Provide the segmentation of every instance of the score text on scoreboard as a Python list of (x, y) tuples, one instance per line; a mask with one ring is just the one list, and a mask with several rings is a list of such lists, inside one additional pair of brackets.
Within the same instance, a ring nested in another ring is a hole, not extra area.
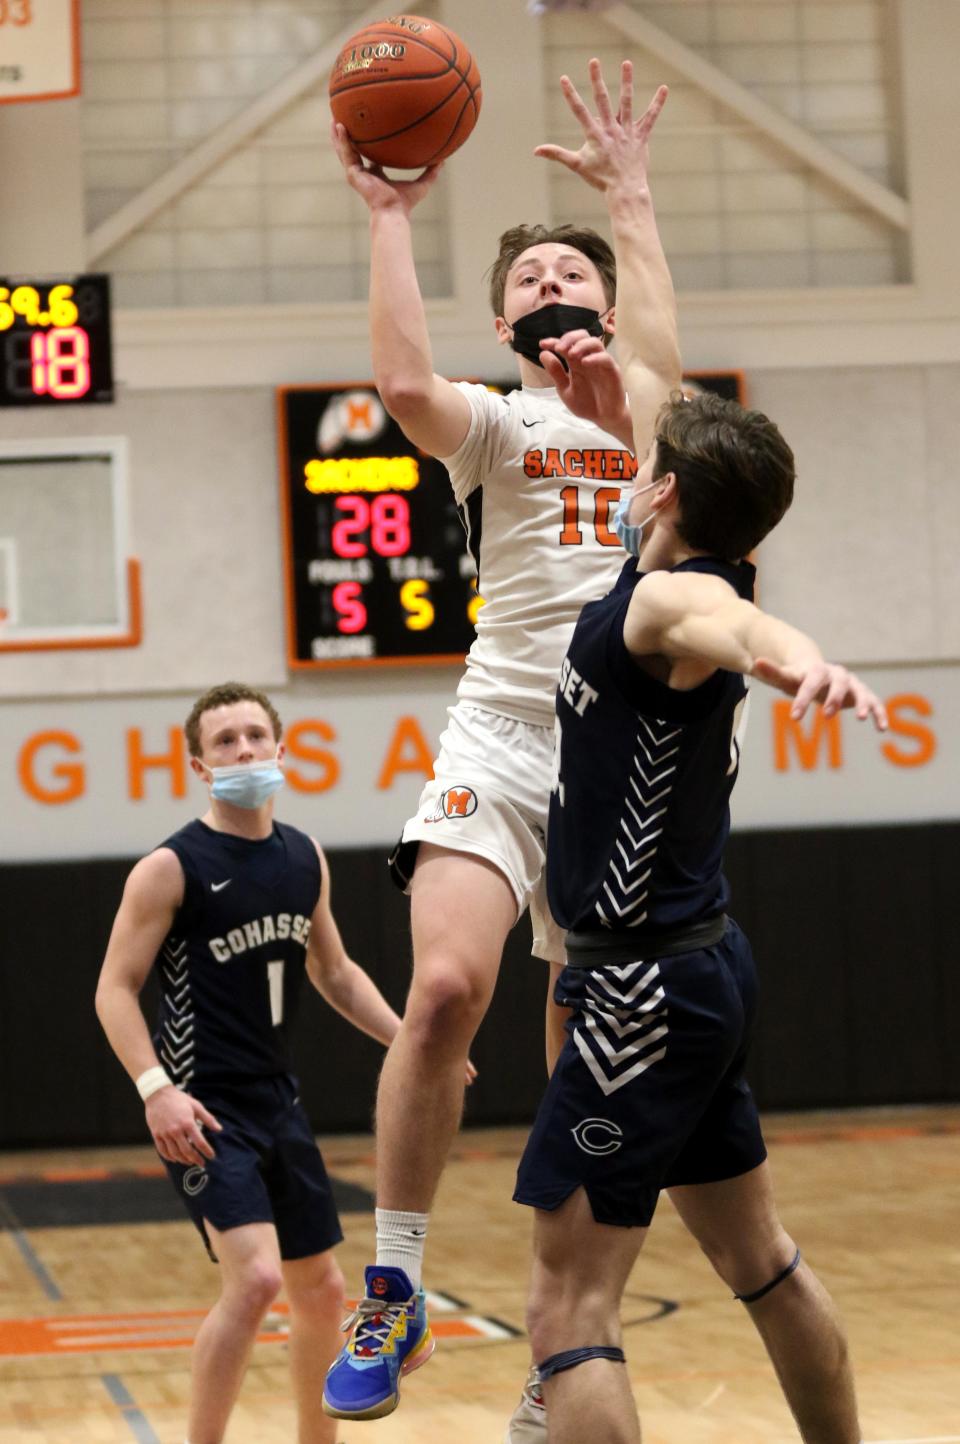
[(476, 615), (482, 602), (476, 591), (476, 567), (466, 552), (465, 533), (444, 466), (412, 445), (385, 410), (374, 387), (285, 387), (278, 392), (278, 425), (286, 555), (289, 665), (294, 668), (461, 661), (473, 640)]
[(111, 339), (109, 278), (103, 273), (64, 278), (50, 278), (42, 281), (0, 277), (0, 406), (25, 406), (112, 402), (114, 398)]

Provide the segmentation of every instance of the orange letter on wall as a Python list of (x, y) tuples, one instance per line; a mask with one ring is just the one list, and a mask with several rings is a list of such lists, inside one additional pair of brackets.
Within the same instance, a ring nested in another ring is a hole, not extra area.
[(18, 774), (21, 785), (28, 796), (38, 802), (49, 805), (57, 805), (70, 802), (82, 796), (85, 790), (85, 770), (80, 763), (58, 762), (51, 767), (52, 776), (63, 779), (63, 785), (54, 790), (39, 783), (34, 772), (34, 761), (37, 753), (41, 748), (52, 745), (59, 746), (71, 754), (82, 751), (81, 744), (74, 734), (65, 731), (51, 730), (36, 733), (25, 741), (18, 758)]
[(168, 768), (171, 775), (171, 795), (176, 798), (185, 798), (187, 789), (186, 749), (184, 736), (178, 727), (173, 726), (168, 729), (169, 750), (162, 754), (147, 754), (143, 752), (143, 734), (140, 728), (127, 729), (127, 747), (129, 795), (132, 800), (143, 800), (145, 796), (145, 774), (148, 768)]
[[(377, 783), (377, 789), (384, 790), (391, 788), (398, 773), (421, 773), (426, 780), (433, 776), (432, 757), (416, 718), (405, 716), (400, 718), (390, 743)], [(409, 755), (404, 755), (405, 749), (409, 749)]]
[(285, 776), (288, 784), (295, 791), (305, 793), (322, 793), (335, 786), (340, 776), (340, 765), (336, 755), (325, 749), (308, 743), (303, 739), (313, 733), (325, 742), (336, 741), (336, 732), (326, 723), (317, 719), (303, 719), (293, 724), (285, 733), (288, 756), (319, 765), (322, 770), (317, 776), (308, 776), (287, 764), (285, 768)]
[(803, 722), (790, 716), (792, 702), (788, 700), (776, 700), (773, 705), (774, 751), (775, 768), (779, 771), (788, 771), (790, 766), (789, 747), (793, 742), (800, 766), (804, 770), (813, 770), (817, 767), (822, 744), (826, 742), (828, 767), (835, 769), (842, 766), (842, 737), (839, 713), (827, 719), (820, 707), (815, 707), (810, 720), (809, 731), (805, 733)]
[(929, 700), (918, 694), (896, 694), (887, 701), (887, 708), (891, 733), (911, 739), (916, 745), (915, 750), (905, 752), (892, 741), (884, 742), (881, 749), (884, 756), (894, 765), (902, 767), (916, 767), (925, 765), (936, 755), (937, 739), (933, 730), (917, 722), (904, 719), (900, 714), (902, 710), (914, 711), (922, 717), (931, 717), (933, 710)]

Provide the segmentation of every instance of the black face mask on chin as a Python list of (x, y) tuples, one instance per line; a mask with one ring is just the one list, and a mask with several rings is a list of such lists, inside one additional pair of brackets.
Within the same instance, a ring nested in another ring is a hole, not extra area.
[[(586, 330), (590, 335), (599, 337), (605, 335), (598, 311), (588, 308), (556, 303), (552, 303), (519, 317), (513, 324), (513, 335), (510, 342), (513, 351), (539, 365), (540, 361), (541, 342), (544, 338), (561, 336), (573, 330)], [(560, 362), (567, 369), (562, 357)]]

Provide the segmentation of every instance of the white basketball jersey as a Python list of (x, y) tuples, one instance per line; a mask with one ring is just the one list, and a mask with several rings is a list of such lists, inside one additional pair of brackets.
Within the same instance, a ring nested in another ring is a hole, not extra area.
[(622, 486), (630, 484), (638, 468), (634, 457), (615, 436), (570, 413), (553, 388), (523, 388), (503, 396), (475, 383), (457, 383), (471, 404), (471, 429), (457, 453), (444, 460), (468, 530), (468, 546), (479, 568), (479, 590), (484, 602), (457, 695), (463, 700), (526, 722), (552, 726), (558, 673), (582, 605), (608, 592), (627, 557), (610, 525)]

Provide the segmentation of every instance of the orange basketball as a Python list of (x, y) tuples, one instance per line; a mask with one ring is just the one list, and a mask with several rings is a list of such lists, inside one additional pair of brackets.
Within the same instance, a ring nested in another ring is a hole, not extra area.
[(419, 168), (446, 158), (462, 145), (474, 128), (481, 106), (481, 83), (477, 66), (465, 44), (453, 32), (435, 21), (412, 15), (398, 15), (363, 28), (346, 43), (334, 65), (329, 86), (331, 107), (335, 120), (343, 124), (357, 149), (375, 164), (405, 169)]

